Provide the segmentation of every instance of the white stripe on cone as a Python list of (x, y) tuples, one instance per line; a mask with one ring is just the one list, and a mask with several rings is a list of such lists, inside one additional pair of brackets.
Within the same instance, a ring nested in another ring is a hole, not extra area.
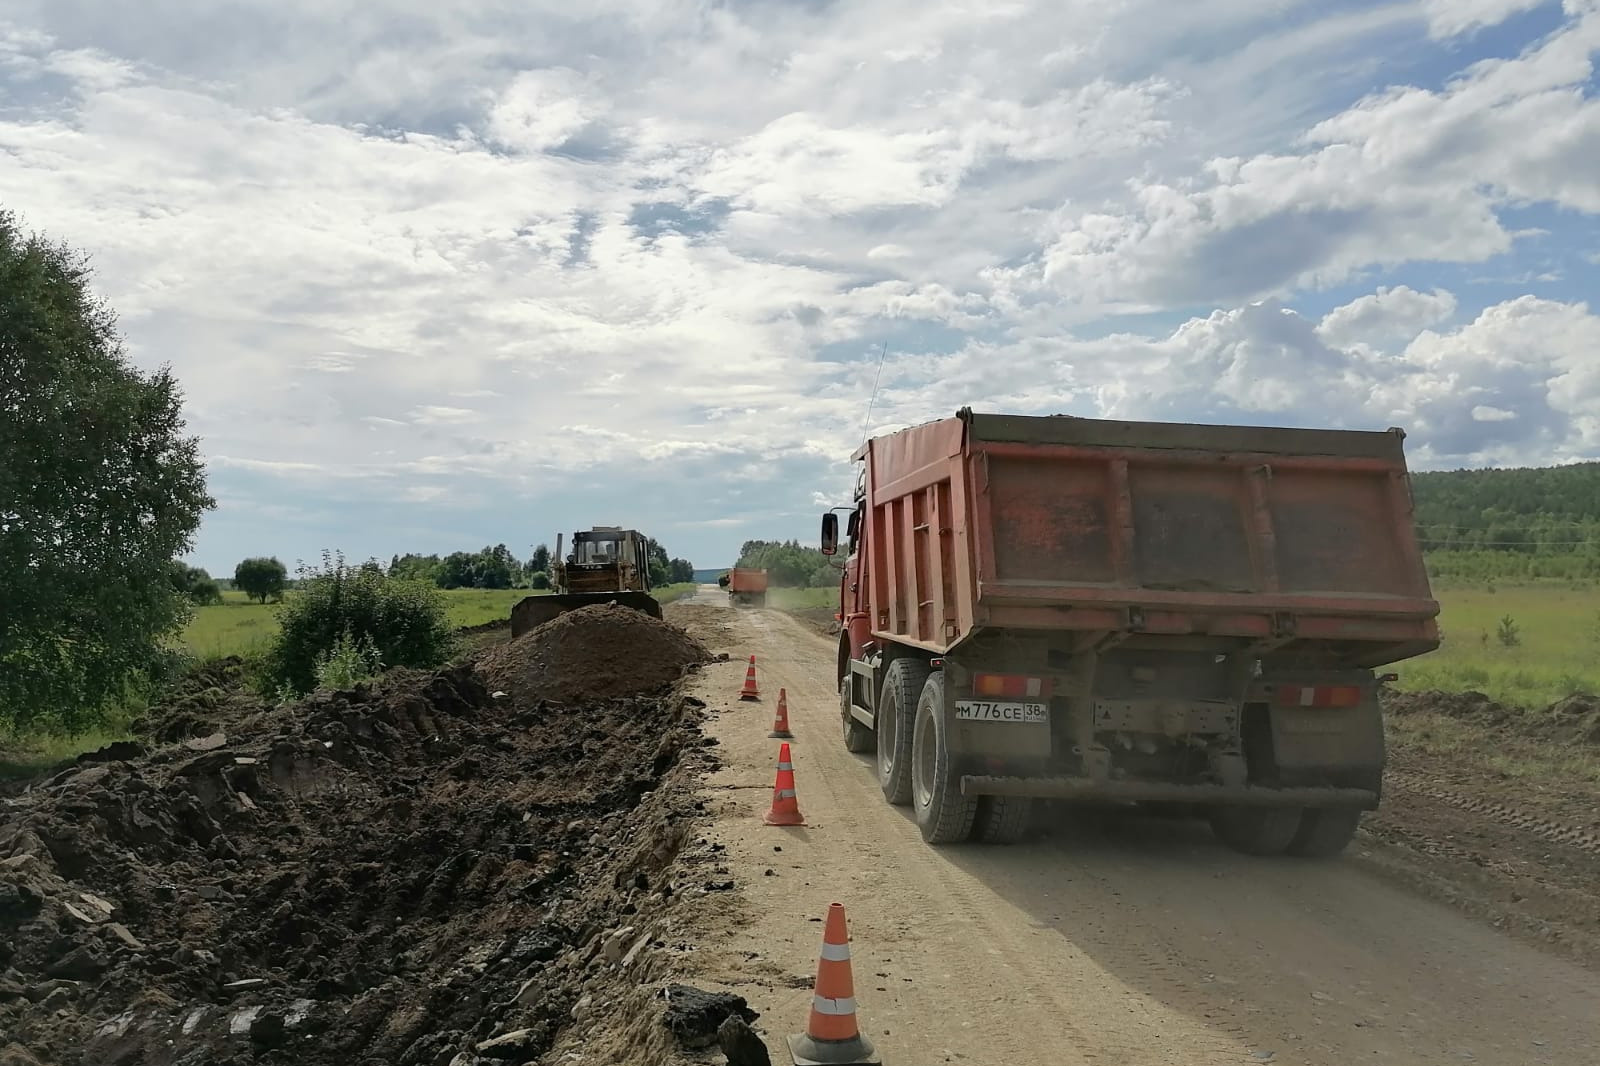
[(846, 998), (831, 999), (814, 995), (813, 1008), (820, 1014), (832, 1016), (844, 1016), (854, 1014), (856, 1010), (854, 997)]
[(838, 962), (851, 960), (849, 945), (838, 945), (825, 942), (822, 946), (820, 957), (824, 960)]

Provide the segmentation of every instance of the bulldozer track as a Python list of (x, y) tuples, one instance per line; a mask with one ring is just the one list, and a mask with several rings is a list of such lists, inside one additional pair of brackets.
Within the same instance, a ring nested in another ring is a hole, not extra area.
[(1532, 835), (1600, 857), (1600, 833), (1548, 820), (1493, 801), (1480, 799), (1430, 785), (1405, 773), (1390, 771), (1386, 782), (1402, 791), (1436, 800), (1463, 811), (1487, 817)]

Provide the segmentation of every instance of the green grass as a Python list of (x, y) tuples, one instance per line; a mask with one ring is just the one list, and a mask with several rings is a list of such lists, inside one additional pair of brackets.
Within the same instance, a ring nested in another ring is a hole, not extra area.
[[(1600, 692), (1600, 587), (1554, 583), (1435, 588), (1435, 595), (1441, 604), (1440, 626), (1443, 638), (1440, 650), (1393, 666), (1401, 689), (1478, 690), (1505, 704), (1536, 707), (1546, 705), (1577, 691)], [(1508, 615), (1515, 621), (1520, 637), (1518, 645), (1506, 648), (1497, 638), (1500, 619)]]
[[(277, 604), (248, 603), (242, 593), (225, 593), (224, 604), (199, 608), (180, 641), (186, 649), (203, 658), (217, 658), (230, 655), (246, 656), (264, 651), (277, 629)], [(502, 619), (509, 620), (512, 606), (526, 596), (543, 594), (524, 589), (493, 590), (456, 589), (444, 591), (450, 621), (457, 627), (475, 626)], [(698, 586), (692, 582), (663, 586), (650, 593), (663, 604), (694, 593)]]
[(788, 610), (829, 607), (837, 609), (839, 601), (839, 588), (835, 586), (808, 588), (771, 588), (768, 594), (768, 605), (779, 609)]
[[(199, 608), (180, 641), (188, 651), (205, 658), (215, 658), (230, 655), (246, 656), (263, 651), (277, 629), (277, 604), (248, 603), (242, 593), (224, 593), (224, 604)], [(494, 590), (456, 589), (443, 591), (450, 621), (458, 627), (474, 626), (500, 619), (509, 619), (512, 606), (522, 598), (533, 593), (525, 589)]]
[(32, 777), (87, 751), (94, 751), (111, 743), (130, 738), (125, 721), (121, 720), (76, 736), (31, 736), (24, 738), (12, 738), (0, 737), (0, 780)]

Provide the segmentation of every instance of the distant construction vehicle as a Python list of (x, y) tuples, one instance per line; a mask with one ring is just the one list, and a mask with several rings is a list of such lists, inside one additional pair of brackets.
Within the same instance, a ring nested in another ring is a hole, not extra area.
[(762, 569), (734, 567), (719, 580), (719, 585), (728, 591), (730, 602), (737, 605), (765, 606), (768, 587), (768, 576), (766, 570)]
[[(1320, 431), (975, 414), (966, 408), (955, 416), (867, 441), (853, 458), (864, 463), (849, 520), (837, 665), (845, 746), (856, 753), (876, 749), (878, 779), (888, 802), (911, 805), (924, 840), (1007, 842), (1024, 835), (1034, 799), (1173, 804), (1206, 812), (1220, 839), (1244, 853), (1326, 856), (1341, 852), (1380, 795), (1386, 751), (1375, 668), (1430, 651), (1439, 645), (1434, 601), (1414, 527), (1403, 432)], [(839, 522), (832, 511), (823, 516), (822, 551), (839, 552)]]
[(599, 526), (573, 533), (572, 551), (562, 558), (563, 535), (559, 534), (550, 569), (552, 593), (525, 597), (511, 609), (511, 634), (514, 639), (569, 610), (612, 601), (658, 618), (663, 617), (659, 602), (651, 596), (647, 539), (637, 531), (619, 527)]

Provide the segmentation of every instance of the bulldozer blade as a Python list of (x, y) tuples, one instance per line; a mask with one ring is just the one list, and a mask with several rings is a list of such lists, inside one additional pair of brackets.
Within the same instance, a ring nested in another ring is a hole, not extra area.
[(663, 616), (660, 603), (647, 593), (638, 591), (559, 594), (526, 597), (514, 606), (511, 613), (511, 637), (515, 639), (566, 612), (588, 606), (613, 602), (659, 619)]

